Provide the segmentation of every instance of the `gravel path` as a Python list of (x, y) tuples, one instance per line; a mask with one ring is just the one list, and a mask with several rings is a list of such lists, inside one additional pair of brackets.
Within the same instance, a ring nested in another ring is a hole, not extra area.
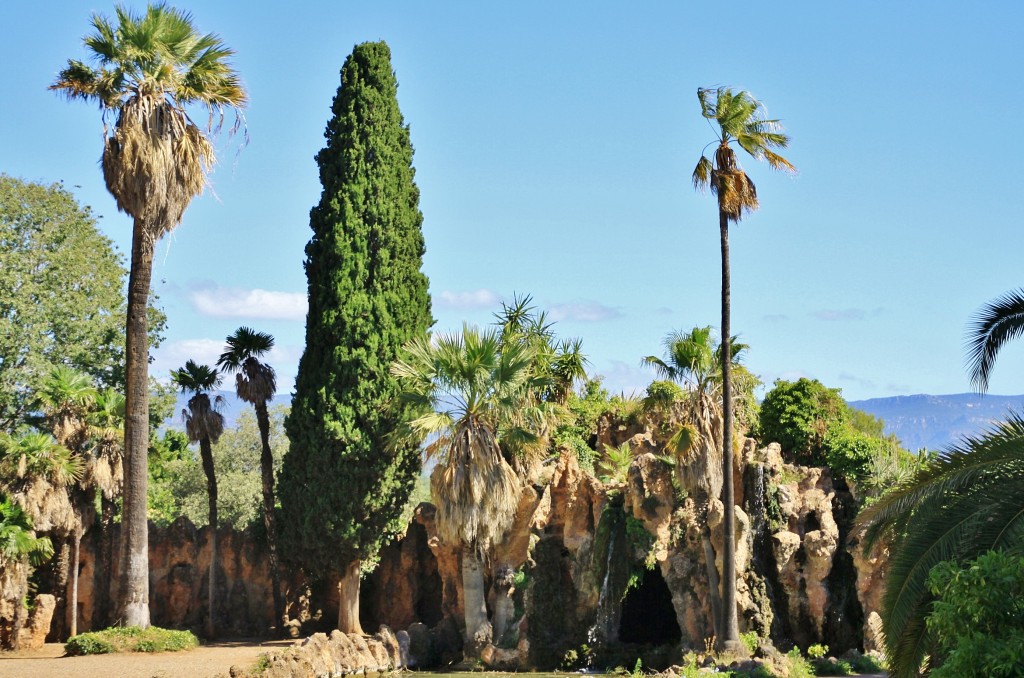
[(189, 651), (161, 653), (126, 653), (64, 658), (64, 644), (47, 644), (41, 649), (16, 652), (0, 652), (0, 675), (4, 678), (177, 678), (210, 678), (218, 674), (227, 674), (232, 664), (247, 667), (255, 663), (260, 654), (275, 647), (287, 647), (295, 641), (273, 641), (242, 640), (213, 643)]

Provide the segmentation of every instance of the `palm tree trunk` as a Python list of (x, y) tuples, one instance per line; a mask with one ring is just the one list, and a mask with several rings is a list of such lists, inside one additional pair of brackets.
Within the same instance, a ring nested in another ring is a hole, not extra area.
[(723, 475), (722, 493), (724, 529), (722, 587), (722, 620), (720, 626), (719, 649), (737, 652), (743, 648), (739, 640), (737, 608), (736, 604), (735, 527), (732, 433), (733, 429), (733, 408), (731, 392), (731, 334), (730, 319), (731, 311), (728, 218), (725, 212), (720, 209), (720, 227), (722, 266), (722, 300), (721, 341), (723, 416), (722, 443)]
[(344, 633), (363, 634), (359, 618), (360, 569), (361, 565), (361, 560), (353, 560), (345, 569), (338, 585), (339, 600), (338, 623), (338, 630)]
[(722, 612), (722, 599), (720, 581), (716, 564), (716, 558), (710, 536), (710, 530), (706, 523), (706, 511), (705, 514), (705, 526), (702, 541), (709, 587), (709, 593), (711, 600), (713, 631), (715, 639), (721, 636)]
[(479, 658), (482, 651), (491, 639), (491, 630), (488, 623), (483, 571), (483, 565), (474, 547), (468, 544), (464, 548), (462, 556), (462, 572), (465, 620), (466, 624), (464, 643), (464, 660), (469, 661)]
[(82, 533), (82, 529), (80, 528), (75, 530), (72, 558), (71, 578), (70, 615), (70, 623), (69, 638), (77, 635), (78, 605), (78, 586), (79, 580), (80, 548)]
[(208, 638), (215, 638), (216, 630), (214, 621), (216, 606), (217, 527), (218, 523), (217, 508), (217, 496), (218, 492), (211, 443), (208, 437), (200, 439), (200, 446), (202, 465), (207, 481), (209, 508), (209, 531), (210, 557), (208, 589), (208, 612), (206, 626), (206, 633)]
[(154, 243), (142, 221), (136, 218), (134, 222), (127, 308), (125, 372), (126, 390), (124, 435), (125, 439), (125, 470), (122, 533), (122, 550), (125, 560), (121, 572), (120, 600), (121, 622), (125, 625), (145, 628), (150, 625), (147, 504), (148, 478), (148, 339), (147, 309), (152, 270)]
[(66, 640), (67, 596), (67, 588), (71, 562), (71, 536), (61, 536), (60, 540), (59, 553), (56, 563), (56, 580), (54, 586), (54, 592), (56, 596), (56, 601), (49, 634), (56, 642), (62, 642)]
[(273, 458), (269, 442), (270, 423), (266, 403), (262, 402), (255, 405), (262, 446), (261, 460), (263, 510), (263, 520), (267, 538), (268, 550), (274, 609), (274, 625), (279, 631), (283, 629), (284, 608), (277, 554), (277, 535), (275, 522), (275, 510)]
[(116, 507), (114, 499), (101, 494), (101, 521), (98, 566), (94, 568), (93, 588), (96, 593), (94, 603), (92, 622), (92, 628), (103, 628), (111, 624), (110, 608), (113, 577), (113, 552), (114, 544), (113, 533), (115, 528), (114, 517)]

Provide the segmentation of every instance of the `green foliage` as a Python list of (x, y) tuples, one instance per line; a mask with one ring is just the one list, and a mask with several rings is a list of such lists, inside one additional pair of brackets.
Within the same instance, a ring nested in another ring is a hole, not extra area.
[(40, 565), (51, 557), (55, 551), (49, 537), (37, 537), (34, 532), (31, 518), (16, 504), (0, 493), (0, 571), (9, 562), (18, 562), (26, 559), (34, 565)]
[(801, 654), (799, 648), (795, 647), (785, 655), (789, 663), (789, 678), (811, 678), (815, 675), (811, 665)]
[(1024, 546), (1024, 462), (1020, 453), (1024, 445), (1024, 418), (1014, 414), (982, 436), (967, 439), (924, 465), (910, 481), (888, 492), (857, 516), (860, 527), (867, 527), (864, 545), (867, 549), (880, 538), (886, 538), (891, 555), (881, 611), (884, 626), (890, 675), (899, 678), (914, 676), (923, 658), (929, 654), (935, 654), (925, 620), (932, 607), (933, 595), (928, 588), (928, 573), (941, 561), (967, 562), (991, 550), (1020, 551)]
[(884, 438), (884, 430), (885, 422), (871, 414), (847, 405), (847, 413), (849, 425), (856, 431), (871, 437), (880, 438)]
[(420, 470), (420, 449), (413, 443), (388, 447), (389, 435), (408, 414), (400, 407), (387, 407), (399, 390), (389, 371), (400, 347), (413, 338), (424, 337), (432, 322), (427, 278), (421, 271), (424, 246), (409, 132), (397, 105), (397, 85), (385, 42), (358, 44), (345, 62), (325, 135), (327, 144), (317, 155), (323, 192), (319, 203), (311, 212), (312, 237), (305, 249), (309, 296), (305, 350), (300, 362), (291, 414), (285, 422), (291, 448), (282, 468), (279, 486), (282, 531), (280, 549), (283, 556), (315, 573), (334, 571), (354, 560), (373, 557), (383, 540), (399, 529), (397, 523)]
[(76, 635), (69, 639), (65, 645), (65, 653), (69, 656), (77, 656), (93, 654), (104, 654), (118, 652), (172, 652), (193, 649), (199, 645), (198, 639), (189, 631), (170, 630), (152, 626), (145, 629), (137, 627), (113, 627), (99, 631)]
[(759, 645), (760, 640), (756, 631), (747, 631), (749, 632), (740, 633), (740, 640), (746, 648), (748, 653), (753, 654)]
[(831, 426), (823, 441), (825, 463), (831, 470), (834, 476), (851, 481), (860, 481), (868, 478), (874, 468), (874, 460), (890, 456), (894, 443), (887, 439), (871, 437), (848, 426)]
[[(234, 427), (227, 429), (212, 447), (218, 481), (218, 521), (221, 526), (243, 530), (259, 520), (261, 495), (261, 440), (255, 414), (248, 408), (241, 411)], [(186, 516), (198, 527), (209, 523), (209, 509), (206, 480), (201, 464), (194, 451), (188, 447), (187, 437), (180, 431), (169, 429), (151, 450), (150, 462), (150, 518), (160, 525), (167, 525), (179, 516)], [(284, 433), (284, 421), (288, 411), (287, 405), (270, 408), (270, 439), (274, 454), (274, 472), (279, 472), (288, 449), (288, 440)]]
[(827, 656), (829, 649), (828, 645), (818, 644), (813, 644), (807, 648), (807, 656), (812, 659), (821, 659)]
[(873, 655), (867, 654), (859, 655), (850, 662), (852, 669), (857, 673), (879, 673), (885, 671), (885, 666), (877, 659)]
[[(52, 365), (64, 364), (89, 374), (101, 386), (120, 386), (123, 382), (126, 298), (124, 292), (127, 272), (112, 242), (98, 231), (95, 217), (88, 207), (81, 206), (61, 184), (44, 185), (25, 182), (0, 173), (0, 430), (12, 432), (31, 409), (34, 392)], [(158, 345), (165, 319), (160, 311), (150, 308), (152, 345)]]
[(1024, 665), (1024, 557), (1008, 555), (998, 551), (990, 551), (961, 566), (953, 561), (946, 561), (933, 568), (928, 579), (929, 591), (937, 597), (925, 622), (933, 640), (938, 667), (929, 674), (935, 678), (995, 678), (1019, 676)]
[(818, 381), (802, 378), (795, 382), (777, 380), (772, 390), (767, 393), (760, 407), (760, 430), (762, 443), (778, 442), (786, 459), (803, 465), (822, 466), (826, 464), (825, 437), (831, 427), (845, 425), (847, 420), (847, 408), (838, 389), (827, 388)]
[(598, 470), (602, 473), (599, 477), (604, 484), (625, 484), (628, 476), (628, 471), (633, 459), (633, 454), (628, 441), (616, 447), (605, 445), (605, 452), (598, 465)]

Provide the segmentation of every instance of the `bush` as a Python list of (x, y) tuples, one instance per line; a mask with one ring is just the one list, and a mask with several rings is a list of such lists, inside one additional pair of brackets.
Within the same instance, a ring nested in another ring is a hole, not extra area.
[(1000, 678), (1021, 675), (1020, 668), (1024, 662), (1024, 557), (1009, 556), (1001, 552), (991, 551), (963, 565), (948, 561), (933, 567), (928, 580), (929, 591), (937, 597), (926, 620), (927, 628), (933, 639), (939, 666), (930, 674), (935, 678)]
[(69, 639), (65, 645), (65, 653), (69, 656), (76, 656), (94, 654), (103, 654), (115, 652), (158, 652), (188, 650), (198, 646), (198, 640), (191, 632), (162, 629), (157, 627), (142, 629), (138, 627), (112, 627), (101, 631), (79, 634)]
[(824, 443), (825, 435), (833, 425), (847, 423), (847, 407), (838, 389), (829, 389), (818, 381), (802, 378), (795, 382), (777, 380), (772, 390), (767, 393), (760, 408), (759, 418), (761, 439), (762, 443), (779, 442), (785, 459), (804, 465), (813, 466), (825, 465)]

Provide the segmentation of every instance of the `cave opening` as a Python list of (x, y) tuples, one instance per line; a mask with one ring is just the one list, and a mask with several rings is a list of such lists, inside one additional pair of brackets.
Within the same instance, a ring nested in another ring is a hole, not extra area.
[(669, 589), (659, 569), (644, 570), (640, 576), (639, 584), (628, 591), (623, 601), (619, 633), (619, 641), (626, 643), (661, 645), (678, 643), (682, 637)]

